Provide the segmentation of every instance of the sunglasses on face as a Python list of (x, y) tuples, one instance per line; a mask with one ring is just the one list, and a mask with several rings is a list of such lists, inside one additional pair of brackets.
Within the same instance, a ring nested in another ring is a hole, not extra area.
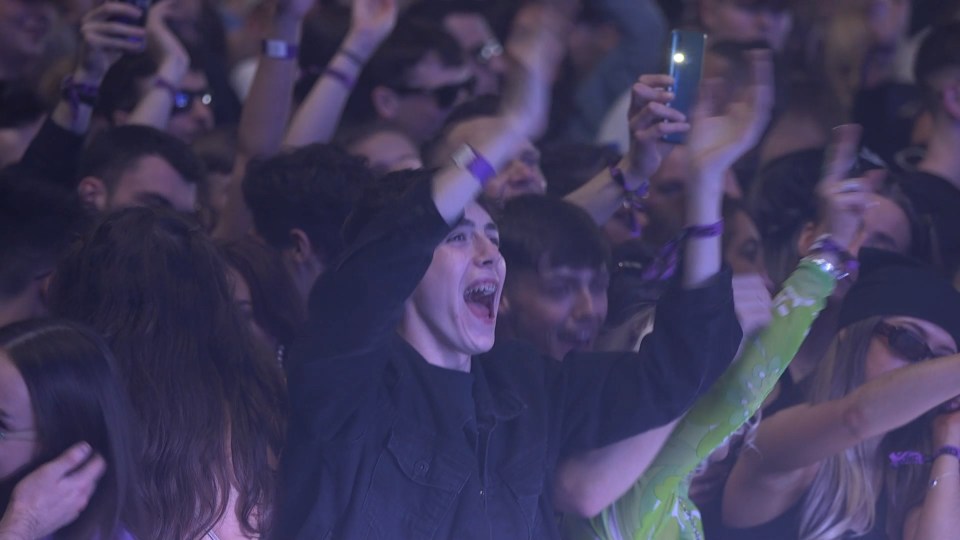
[(875, 329), (875, 333), (885, 338), (890, 349), (898, 356), (911, 362), (918, 362), (936, 357), (934, 353), (922, 338), (914, 331), (906, 328), (894, 326), (886, 323), (879, 323)]
[(495, 58), (501, 56), (504, 52), (502, 44), (498, 41), (493, 39), (475, 48), (474, 50), (470, 51), (470, 56), (478, 63), (485, 66)]
[(472, 77), (462, 82), (438, 87), (430, 89), (399, 86), (391, 87), (396, 92), (403, 95), (430, 95), (440, 108), (446, 109), (452, 107), (456, 102), (462, 91), (472, 96), (476, 85), (476, 79)]
[(206, 106), (211, 106), (214, 97), (207, 91), (198, 91), (178, 90), (174, 97), (174, 107), (173, 112), (177, 113), (189, 111), (193, 106), (195, 100), (199, 99), (202, 104)]

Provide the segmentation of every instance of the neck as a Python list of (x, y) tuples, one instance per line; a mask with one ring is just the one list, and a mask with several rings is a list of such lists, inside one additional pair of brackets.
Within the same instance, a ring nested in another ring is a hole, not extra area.
[(430, 364), (441, 368), (470, 373), (472, 363), (470, 355), (454, 349), (438, 340), (420, 318), (407, 316), (405, 312), (397, 329), (401, 337), (409, 344)]
[(939, 120), (930, 139), (925, 157), (918, 167), (919, 170), (940, 176), (960, 190), (960, 123), (950, 123), (944, 120)]
[(789, 366), (790, 372), (795, 382), (800, 382), (813, 373), (826, 352), (836, 332), (839, 310), (835, 302), (828, 301), (827, 305), (811, 326), (809, 333)]

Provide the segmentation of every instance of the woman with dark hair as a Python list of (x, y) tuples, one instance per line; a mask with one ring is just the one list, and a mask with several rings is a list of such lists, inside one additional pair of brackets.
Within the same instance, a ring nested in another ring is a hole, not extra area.
[(107, 216), (103, 222), (60, 263), (50, 288), (51, 310), (62, 315), (80, 319), (102, 332), (113, 350), (142, 428), (140, 436), (144, 442), (140, 459), (143, 480), (139, 491), (147, 518), (142, 529), (135, 532), (140, 540), (178, 538), (244, 538), (264, 532), (269, 520), (275, 481), (273, 460), (278, 454), (283, 434), (284, 391), (278, 365), (259, 350), (231, 299), (226, 265), (213, 242), (195, 225), (169, 210), (132, 208)]
[(0, 524), (0, 538), (31, 539), (44, 538), (80, 540), (108, 540), (130, 538), (125, 530), (135, 530), (138, 524), (133, 499), (136, 454), (128, 400), (114, 366), (114, 359), (103, 340), (88, 329), (67, 321), (35, 319), (0, 328), (0, 508), (4, 512)]
[(280, 262), (279, 254), (273, 252), (271, 248), (251, 238), (221, 244), (220, 248), (228, 267), (228, 276), (234, 301), (254, 337), (276, 356), (278, 363), (282, 364), (286, 351), (306, 318), (301, 300), (294, 285)]

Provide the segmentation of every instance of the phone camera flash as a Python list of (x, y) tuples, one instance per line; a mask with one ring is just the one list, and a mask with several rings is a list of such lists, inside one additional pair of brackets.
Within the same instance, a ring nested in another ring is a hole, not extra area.
[(685, 55), (681, 52), (678, 52), (673, 55), (673, 62), (679, 64), (684, 63), (685, 59)]

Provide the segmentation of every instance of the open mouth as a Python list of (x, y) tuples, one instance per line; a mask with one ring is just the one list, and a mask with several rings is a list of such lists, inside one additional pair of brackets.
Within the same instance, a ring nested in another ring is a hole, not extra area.
[(492, 322), (495, 318), (495, 311), (494, 306), (498, 285), (495, 281), (489, 280), (475, 282), (464, 291), (464, 299), (470, 311), (478, 318), (485, 321)]

